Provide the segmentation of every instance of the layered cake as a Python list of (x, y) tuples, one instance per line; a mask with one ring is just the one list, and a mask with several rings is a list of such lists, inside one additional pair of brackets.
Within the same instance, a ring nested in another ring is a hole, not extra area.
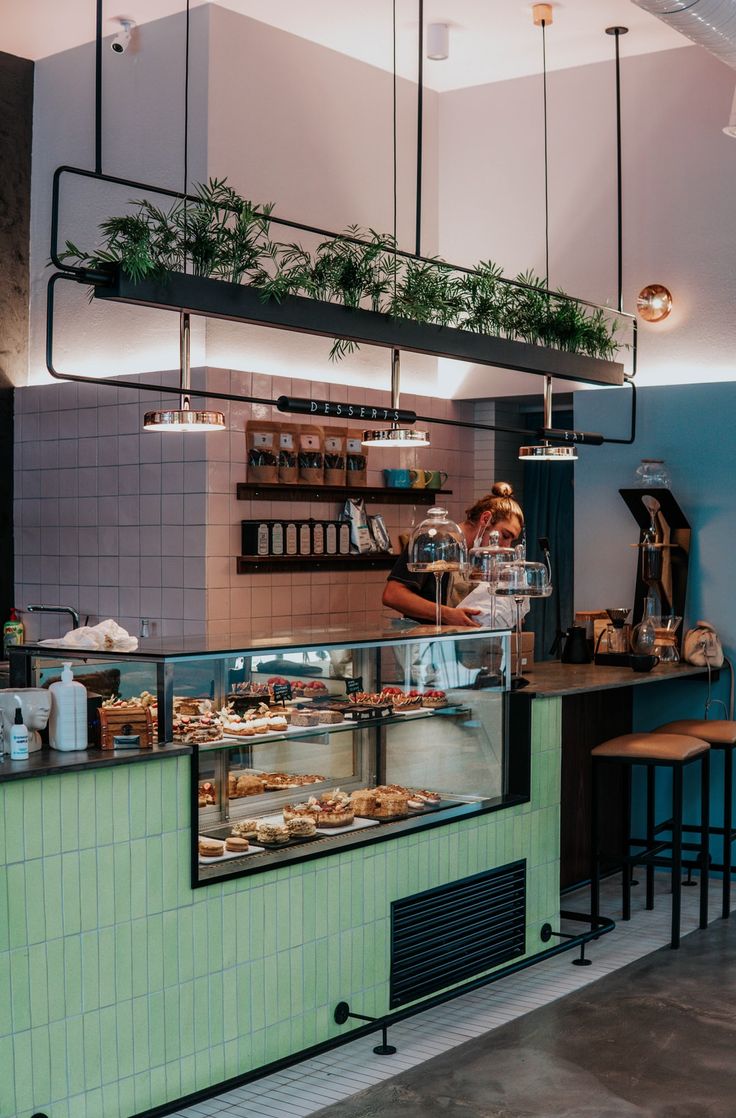
[(217, 715), (209, 712), (198, 715), (176, 714), (173, 721), (173, 736), (175, 742), (203, 744), (222, 740), (222, 725)]
[(259, 821), (253, 819), (251, 820), (244, 820), (233, 823), (231, 830), (231, 835), (244, 838), (255, 839)]
[(260, 822), (257, 827), (256, 838), (257, 841), (265, 844), (280, 844), (288, 842), (290, 837), (287, 827), (282, 825)]

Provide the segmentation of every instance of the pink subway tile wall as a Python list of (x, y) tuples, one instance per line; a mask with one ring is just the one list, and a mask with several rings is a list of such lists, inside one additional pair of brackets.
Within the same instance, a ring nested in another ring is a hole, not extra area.
[[(143, 618), (149, 618), (158, 633), (179, 632), (194, 625), (200, 631), (206, 619), (206, 446), (203, 435), (164, 436), (142, 432), (143, 413), (177, 397), (109, 386), (65, 383), (24, 388), (16, 390), (15, 525), (16, 604), (22, 608), (31, 603), (71, 605), (93, 624), (109, 616), (137, 635)], [(56, 636), (68, 629), (68, 617), (26, 613), (24, 617), (30, 637)], [(188, 586), (183, 578), (186, 560)], [(175, 383), (171, 375), (161, 382)]]

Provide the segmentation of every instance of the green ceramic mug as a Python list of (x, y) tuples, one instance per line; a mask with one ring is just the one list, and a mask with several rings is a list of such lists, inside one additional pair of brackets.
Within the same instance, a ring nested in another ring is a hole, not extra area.
[(440, 470), (435, 470), (433, 471), (425, 471), (425, 487), (431, 489), (441, 489), (447, 480), (449, 475), (445, 472)]
[(432, 471), (418, 469), (409, 471), (411, 479), (411, 487), (416, 488), (427, 488), (429, 485), (429, 480), (432, 475)]

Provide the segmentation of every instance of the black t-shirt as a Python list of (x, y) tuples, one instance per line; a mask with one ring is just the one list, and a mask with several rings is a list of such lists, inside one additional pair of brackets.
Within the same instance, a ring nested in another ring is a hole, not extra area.
[[(424, 599), (432, 603), (435, 603), (436, 587), (435, 575), (431, 573), (425, 574), (410, 571), (408, 567), (408, 553), (405, 547), (388, 575), (388, 581), (396, 581), (404, 585)], [(442, 577), (441, 601), (443, 605), (447, 603), (447, 598), (450, 581), (450, 573), (445, 573)]]

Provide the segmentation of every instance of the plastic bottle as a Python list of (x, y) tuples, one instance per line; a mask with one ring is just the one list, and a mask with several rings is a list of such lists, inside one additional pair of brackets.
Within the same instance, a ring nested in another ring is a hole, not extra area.
[(29, 734), (27, 729), (23, 722), (23, 719), (20, 696), (14, 695), (16, 705), (14, 725), (11, 727), (10, 736), (10, 752), (11, 760), (27, 760), (29, 755)]
[(7, 659), (9, 646), (23, 643), (25, 636), (25, 628), (23, 623), (18, 615), (18, 611), (16, 607), (12, 607), (10, 613), (10, 619), (3, 624), (3, 641), (4, 655)]
[(54, 683), (49, 688), (52, 698), (52, 702), (49, 725), (49, 743), (52, 748), (63, 752), (87, 749), (87, 692), (82, 684), (74, 680), (71, 663), (64, 663), (61, 680)]

